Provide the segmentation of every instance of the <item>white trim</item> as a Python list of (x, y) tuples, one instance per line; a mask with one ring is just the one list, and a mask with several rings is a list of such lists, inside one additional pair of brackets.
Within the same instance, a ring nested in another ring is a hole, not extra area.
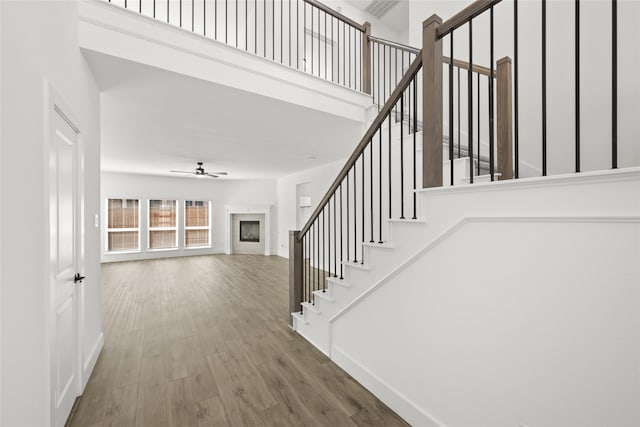
[(535, 177), (489, 182), (481, 182), (473, 184), (466, 184), (450, 186), (436, 187), (424, 189), (416, 189), (416, 193), (423, 193), (431, 195), (450, 194), (465, 192), (490, 191), (509, 189), (513, 187), (529, 188), (559, 185), (573, 185), (588, 184), (596, 182), (613, 182), (631, 180), (640, 180), (640, 167), (630, 167), (618, 169), (557, 175), (542, 177)]
[(95, 343), (84, 362), (83, 365), (82, 390), (85, 388), (87, 383), (104, 346), (104, 336), (101, 331)]
[(475, 222), (584, 222), (589, 222), (640, 223), (640, 216), (468, 216), (461, 219), (412, 255), (405, 260), (402, 264), (391, 271), (329, 319), (329, 334), (331, 343), (332, 329), (333, 325), (337, 320), (356, 306), (368, 296), (373, 293), (405, 269), (419, 258), (433, 249), (453, 235), (467, 224)]
[(410, 424), (414, 426), (435, 427), (446, 427), (443, 423), (438, 421), (431, 415), (373, 373), (350, 356), (337, 346), (331, 345), (331, 360), (347, 372), (363, 386), (398, 414), (402, 414), (402, 418)]
[(248, 206), (234, 205), (234, 206), (225, 206), (226, 225), (225, 234), (225, 254), (232, 254), (232, 215), (237, 214), (264, 214), (265, 218), (264, 230), (265, 228), (264, 256), (271, 256), (271, 209), (272, 205), (260, 205)]

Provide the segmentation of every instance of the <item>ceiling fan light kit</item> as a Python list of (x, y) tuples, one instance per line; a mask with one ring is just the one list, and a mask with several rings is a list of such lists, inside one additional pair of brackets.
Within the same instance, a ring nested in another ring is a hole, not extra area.
[(207, 173), (203, 166), (203, 162), (197, 162), (197, 166), (194, 171), (186, 171), (170, 170), (171, 173), (190, 174), (194, 175), (197, 177), (205, 177), (205, 176), (213, 178), (217, 178), (222, 175), (228, 175), (227, 172), (219, 172)]

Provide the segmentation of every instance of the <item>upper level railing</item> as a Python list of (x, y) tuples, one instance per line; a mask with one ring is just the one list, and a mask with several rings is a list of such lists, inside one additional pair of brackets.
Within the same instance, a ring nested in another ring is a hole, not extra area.
[(360, 24), (315, 0), (104, 0), (133, 11), (235, 47), (282, 64), (286, 65), (355, 90), (370, 93), (370, 70), (367, 45), (371, 27), (368, 23)]

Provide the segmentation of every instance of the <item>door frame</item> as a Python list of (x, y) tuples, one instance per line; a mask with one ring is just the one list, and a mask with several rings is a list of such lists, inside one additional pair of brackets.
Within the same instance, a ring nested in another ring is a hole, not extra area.
[[(44, 360), (45, 384), (45, 406), (48, 410), (50, 426), (55, 426), (55, 407), (56, 407), (53, 376), (55, 372), (54, 362), (55, 336), (56, 331), (55, 318), (56, 304), (55, 283), (51, 258), (51, 225), (50, 221), (51, 199), (54, 182), (51, 175), (52, 148), (55, 141), (55, 114), (60, 115), (77, 133), (77, 143), (75, 149), (75, 163), (74, 178), (76, 185), (76, 206), (74, 212), (76, 230), (74, 243), (76, 247), (75, 260), (77, 272), (83, 273), (85, 266), (84, 181), (84, 154), (83, 135), (80, 130), (77, 117), (51, 82), (45, 79), (44, 84), (44, 152), (43, 161), (45, 197), (44, 222), (45, 237), (44, 254), (45, 269), (44, 292), (45, 297), (44, 320), (45, 356)], [(83, 352), (84, 318), (84, 282), (76, 288), (76, 305), (75, 309), (76, 323), (75, 343), (76, 347), (75, 358), (75, 380), (72, 391), (79, 397), (82, 393), (82, 386), (85, 382), (83, 376)]]

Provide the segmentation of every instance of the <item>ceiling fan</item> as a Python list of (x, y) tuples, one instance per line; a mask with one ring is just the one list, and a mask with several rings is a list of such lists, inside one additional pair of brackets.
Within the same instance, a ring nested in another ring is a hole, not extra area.
[(197, 175), (195, 176), (202, 177), (207, 176), (213, 178), (217, 178), (222, 175), (228, 175), (227, 172), (216, 172), (210, 173), (206, 172), (203, 166), (203, 162), (197, 162), (197, 166), (194, 171), (184, 171), (170, 170), (171, 173), (190, 174)]

